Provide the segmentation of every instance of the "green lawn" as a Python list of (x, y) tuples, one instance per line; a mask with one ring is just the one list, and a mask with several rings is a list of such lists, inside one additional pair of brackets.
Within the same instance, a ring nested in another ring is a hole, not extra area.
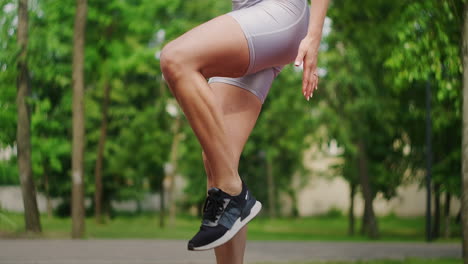
[(367, 261), (345, 262), (299, 262), (277, 263), (267, 263), (269, 262), (255, 263), (258, 264), (462, 264), (462, 260), (460, 259), (436, 259), (432, 260), (422, 259), (408, 259), (404, 260), (387, 260)]
[[(365, 241), (369, 239), (360, 235), (347, 236), (347, 219), (341, 216), (329, 217), (321, 217), (313, 217), (293, 219), (284, 218), (280, 219), (257, 218), (249, 224), (249, 239), (256, 240), (305, 240), (338, 241)], [(172, 223), (163, 228), (159, 228), (159, 217), (155, 214), (143, 214), (138, 216), (120, 215), (104, 224), (96, 224), (93, 218), (86, 219), (86, 238), (148, 238), (171, 239), (186, 239), (190, 237), (198, 230), (200, 221), (197, 217), (185, 216), (180, 216)], [(399, 218), (392, 216), (379, 218), (379, 224), (382, 241), (424, 241), (424, 218)], [(50, 238), (68, 238), (71, 230), (71, 218), (65, 218), (49, 217), (42, 215), (41, 221), (44, 233), (41, 237)], [(9, 236), (14, 237), (23, 236), (23, 214), (0, 212), (0, 236)], [(448, 240), (443, 239), (439, 241), (459, 242), (461, 238), (457, 236)], [(453, 226), (453, 234), (460, 234), (460, 226)]]

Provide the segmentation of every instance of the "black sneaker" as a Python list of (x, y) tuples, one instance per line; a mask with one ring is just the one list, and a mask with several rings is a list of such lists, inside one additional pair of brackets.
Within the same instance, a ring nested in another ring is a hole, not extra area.
[(258, 214), (262, 206), (251, 194), (246, 185), (242, 182), (242, 190), (240, 194), (236, 196), (232, 196), (217, 188), (210, 188), (204, 206), (202, 224), (198, 233), (188, 242), (188, 250), (208, 250), (219, 246), (227, 242), (236, 235), (239, 230), (243, 227)]

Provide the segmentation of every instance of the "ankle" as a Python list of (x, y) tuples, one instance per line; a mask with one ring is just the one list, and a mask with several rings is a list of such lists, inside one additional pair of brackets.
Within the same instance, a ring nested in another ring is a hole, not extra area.
[(229, 182), (222, 182), (215, 184), (211, 185), (215, 187), (216, 187), (220, 189), (226, 193), (232, 196), (236, 196), (240, 194), (242, 190), (242, 182), (240, 178), (238, 178)]

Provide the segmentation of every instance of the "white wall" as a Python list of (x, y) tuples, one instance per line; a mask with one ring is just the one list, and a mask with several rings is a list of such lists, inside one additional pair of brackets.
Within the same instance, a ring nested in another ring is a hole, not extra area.
[[(346, 181), (341, 176), (334, 176), (331, 170), (332, 166), (340, 163), (342, 159), (335, 157), (341, 150), (335, 145), (330, 143), (330, 146), (312, 146), (309, 150), (305, 152), (303, 161), (305, 167), (311, 172), (307, 176), (309, 179), (308, 183), (303, 187), (299, 184), (296, 176), (293, 184), (301, 189), (298, 195), (298, 207), (300, 215), (305, 216), (323, 214), (334, 208), (340, 209), (343, 213), (347, 213), (350, 202), (350, 190)], [(389, 201), (378, 195), (373, 204), (376, 215), (386, 215), (391, 213), (405, 217), (425, 215), (426, 205), (426, 193), (424, 189), (419, 188), (417, 181), (413, 180), (413, 182), (399, 187), (397, 190), (397, 196)], [(362, 214), (364, 203), (361, 195), (359, 192), (355, 198), (355, 210), (354, 212), (357, 216)], [(452, 199), (451, 206), (451, 214), (456, 215), (459, 211), (461, 202), (457, 199)], [(442, 204), (446, 201), (442, 200)]]
[[(312, 177), (310, 181), (298, 195), (298, 208), (301, 216), (317, 215), (327, 213), (330, 209), (335, 208), (340, 209), (343, 213), (347, 213), (350, 202), (350, 191), (346, 181), (338, 177), (330, 179), (316, 177)], [(393, 213), (399, 216), (407, 217), (414, 216), (422, 216), (425, 214), (426, 202), (426, 192), (418, 187), (418, 184), (411, 184), (397, 189), (397, 196), (389, 201), (379, 195), (374, 202), (374, 209), (377, 215), (385, 215)], [(362, 197), (359, 193), (355, 198), (355, 215), (361, 215), (363, 210), (363, 201)], [(456, 215), (460, 208), (460, 201), (457, 199), (452, 199), (451, 206), (451, 214)]]

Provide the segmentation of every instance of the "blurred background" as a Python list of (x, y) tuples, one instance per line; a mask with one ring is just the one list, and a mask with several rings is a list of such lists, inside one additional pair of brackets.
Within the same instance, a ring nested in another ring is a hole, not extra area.
[[(329, 240), (426, 240), (461, 241), (460, 197), (461, 190), (462, 72), (461, 50), (464, 2), (460, 0), (366, 0), (360, 1), (336, 0), (331, 2), (325, 23), (319, 57), (320, 86), (309, 103), (301, 95), (302, 70), (288, 65), (275, 81), (241, 159), (239, 173), (264, 206), (259, 219), (251, 223), (249, 236), (254, 239)], [(0, 237), (34, 237), (69, 238), (74, 223), (83, 223), (73, 237), (102, 238), (168, 238), (187, 239), (197, 230), (206, 189), (206, 180), (199, 144), (164, 81), (159, 66), (160, 52), (164, 44), (197, 25), (231, 9), (230, 0), (89, 0), (86, 22), (84, 55), (84, 153), (82, 182), (83, 192), (72, 193), (72, 116), (73, 88), (72, 71), (76, 1), (72, 0), (29, 0), (29, 35), (27, 41), (27, 56), (23, 57), (17, 37), (19, 22), (17, 1), (0, 0)], [(22, 57), (28, 69), (26, 101), (30, 132), (28, 137), (17, 137), (18, 114), (17, 91)], [(30, 181), (21, 180), (18, 165), (19, 157), (18, 144), (20, 140), (30, 141)], [(84, 213), (71, 216), (73, 196), (83, 203)], [(34, 183), (37, 194), (20, 191), (25, 182)], [(426, 186), (430, 186), (430, 227), (425, 217), (428, 198)], [(38, 209), (24, 209), (26, 203), (36, 203)], [(27, 223), (34, 216), (41, 220)]]

